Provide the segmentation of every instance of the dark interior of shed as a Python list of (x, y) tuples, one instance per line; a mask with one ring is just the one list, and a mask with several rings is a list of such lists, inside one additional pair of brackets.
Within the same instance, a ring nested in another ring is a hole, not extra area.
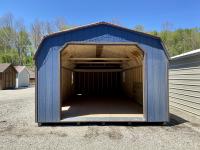
[(61, 120), (70, 118), (91, 117), (99, 118), (122, 117), (134, 117), (143, 116), (143, 52), (135, 45), (116, 45), (110, 44), (106, 45), (100, 44), (101, 45), (91, 44), (72, 44), (64, 48), (61, 53)]

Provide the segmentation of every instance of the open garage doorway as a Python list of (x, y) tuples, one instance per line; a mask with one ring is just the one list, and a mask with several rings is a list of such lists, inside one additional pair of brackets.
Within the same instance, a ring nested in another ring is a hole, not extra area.
[(70, 43), (65, 46), (61, 52), (60, 66), (61, 74), (60, 82), (61, 90), (61, 99), (60, 103), (61, 109), (61, 121), (75, 121), (79, 122), (84, 121), (113, 121), (111, 122), (120, 121), (145, 121), (144, 112), (144, 79), (143, 75), (144, 65), (144, 52), (135, 44), (106, 44), (84, 43)]

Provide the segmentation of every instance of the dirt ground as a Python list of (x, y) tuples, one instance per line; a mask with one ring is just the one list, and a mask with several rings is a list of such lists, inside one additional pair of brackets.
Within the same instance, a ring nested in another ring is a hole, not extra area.
[(117, 149), (121, 150), (126, 149), (166, 149), (166, 150), (173, 149), (190, 149), (195, 150), (200, 149), (200, 123), (198, 119), (191, 119), (194, 117), (189, 117), (189, 120), (185, 120), (177, 115), (185, 116), (182, 113), (171, 109), (171, 122), (164, 126), (152, 124), (135, 124), (131, 125), (123, 124), (107, 124), (104, 126), (96, 124), (86, 124), (78, 126), (76, 125), (52, 125), (38, 127), (35, 121), (34, 110), (35, 112), (34, 101), (34, 88), (27, 88), (29, 89), (9, 90), (0, 91), (0, 150), (19, 149), (19, 150), (32, 149), (41, 149), (45, 150), (56, 149), (92, 149), (90, 150), (99, 149)]

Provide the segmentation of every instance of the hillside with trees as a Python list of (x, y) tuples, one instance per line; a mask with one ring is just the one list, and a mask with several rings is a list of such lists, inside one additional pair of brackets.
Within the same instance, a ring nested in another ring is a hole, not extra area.
[[(7, 14), (0, 17), (0, 63), (12, 63), (16, 65), (34, 66), (34, 62), (33, 60), (34, 54), (42, 38), (46, 35), (51, 33), (68, 29), (72, 27), (67, 24), (65, 19), (61, 17), (55, 18), (55, 20), (50, 21), (46, 21), (36, 20), (27, 27), (21, 19), (15, 19), (12, 14)], [(200, 29), (199, 27), (184, 29), (173, 29), (170, 23), (165, 23), (161, 26), (163, 27), (161, 31), (146, 31), (144, 26), (140, 25), (136, 25), (133, 30), (144, 32), (161, 37), (167, 48), (171, 57), (188, 51), (200, 48)]]
[(135, 30), (148, 33), (153, 35), (161, 37), (161, 38), (165, 44), (167, 49), (168, 49), (170, 56), (174, 56), (179, 54), (200, 48), (200, 27), (189, 28), (183, 29), (173, 29), (173, 25), (168, 22), (167, 22), (162, 25), (162, 30), (160, 31), (145, 31), (145, 28), (141, 25), (137, 25), (134, 27), (134, 31)]

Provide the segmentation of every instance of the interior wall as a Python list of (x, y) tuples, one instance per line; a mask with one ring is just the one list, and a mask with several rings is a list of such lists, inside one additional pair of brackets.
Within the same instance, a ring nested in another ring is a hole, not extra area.
[(113, 94), (117, 95), (117, 94), (120, 90), (120, 72), (94, 72), (90, 71), (92, 72), (75, 72), (75, 81), (74, 79), (75, 85), (75, 92), (78, 93), (85, 95), (108, 95)]
[(62, 73), (61, 71), (62, 75), (62, 80), (61, 84), (62, 86), (61, 90), (62, 88), (61, 97), (62, 95), (61, 104), (64, 105), (67, 101), (67, 100), (72, 94), (73, 84), (72, 79), (73, 81), (72, 76), (72, 71), (69, 70), (63, 67), (62, 68)]
[(135, 67), (129, 70), (124, 71), (122, 74), (122, 84), (124, 91), (128, 96), (132, 98), (140, 104), (142, 105), (143, 103), (143, 71), (142, 66), (139, 66)]
[[(93, 45), (70, 45), (66, 47), (62, 53), (62, 58), (61, 56), (62, 64), (62, 102), (72, 95), (72, 92), (80, 91), (80, 94), (95, 93), (95, 90), (99, 88), (100, 89), (96, 91), (102, 91), (106, 92), (110, 90), (106, 89), (105, 83), (113, 89), (112, 84), (116, 82), (112, 80), (118, 78), (121, 83), (115, 86), (122, 88), (126, 94), (134, 100), (143, 105), (143, 52), (139, 48), (135, 46), (131, 46), (121, 45), (122, 46), (114, 45), (104, 45), (100, 47)], [(106, 59), (102, 61), (109, 62), (113, 61), (116, 62), (121, 62), (120, 67), (122, 72), (116, 75), (111, 73), (104, 73), (82, 72), (74, 72), (74, 86), (72, 86), (71, 82), (71, 77), (72, 75), (70, 70), (76, 70), (76, 64), (81, 62), (86, 63), (92, 63), (98, 60), (89, 60), (88, 58), (99, 58)], [(110, 80), (107, 82), (102, 82), (105, 78)], [(109, 79), (110, 78), (106, 76), (113, 76)], [(83, 85), (79, 88), (78, 85)], [(115, 91), (115, 93), (120, 93), (118, 92)], [(120, 59), (124, 58), (124, 60)]]

